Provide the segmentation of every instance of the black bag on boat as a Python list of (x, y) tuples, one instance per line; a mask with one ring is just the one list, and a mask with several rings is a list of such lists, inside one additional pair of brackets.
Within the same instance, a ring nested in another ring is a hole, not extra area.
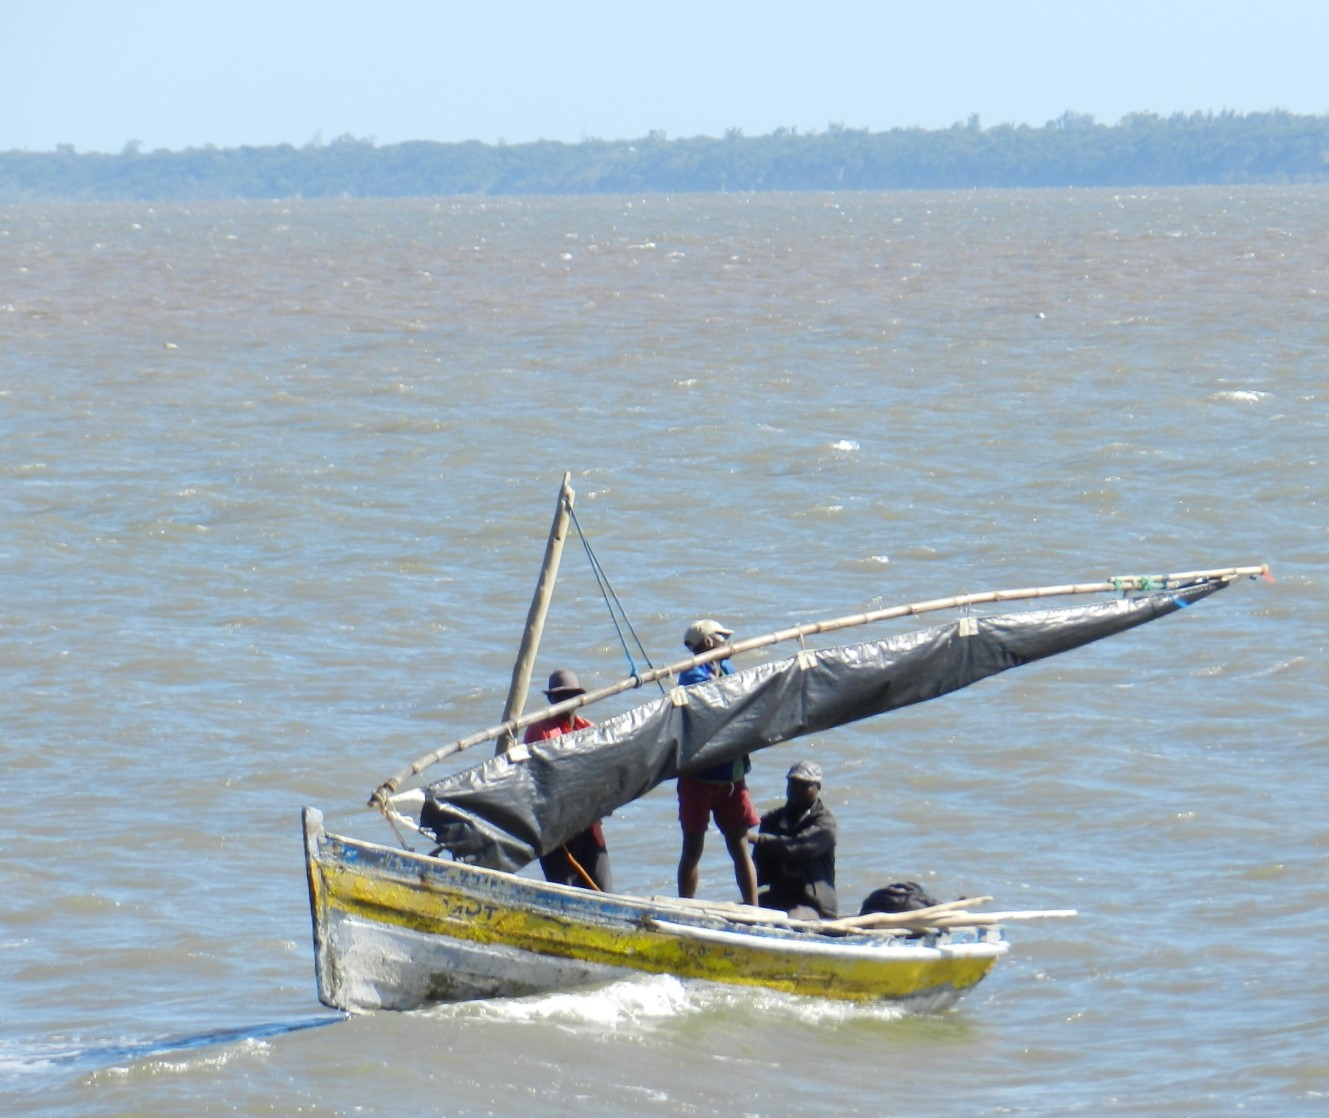
[(906, 912), (930, 907), (939, 903), (916, 882), (902, 882), (892, 884), (874, 891), (863, 901), (860, 911), (860, 916), (872, 913), (889, 913)]

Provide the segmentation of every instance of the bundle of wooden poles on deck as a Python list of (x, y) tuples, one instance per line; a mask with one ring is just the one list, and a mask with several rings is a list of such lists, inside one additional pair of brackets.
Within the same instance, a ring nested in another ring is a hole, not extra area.
[(992, 896), (955, 899), (919, 909), (900, 912), (876, 912), (824, 921), (790, 919), (780, 911), (724, 902), (687, 901), (679, 898), (652, 898), (676, 905), (680, 904), (739, 923), (772, 924), (832, 935), (841, 935), (870, 931), (907, 931), (911, 932), (992, 926), (1011, 922), (1038, 919), (1075, 917), (1078, 911), (1071, 909), (1049, 910), (1024, 910), (977, 913), (969, 911), (969, 907), (992, 902)]
[(960, 899), (906, 912), (884, 913), (872, 913), (823, 922), (815, 926), (830, 932), (846, 932), (891, 929), (921, 930), (989, 926), (1015, 921), (1045, 918), (1068, 918), (1076, 915), (1076, 910), (1031, 910), (979, 913), (970, 912), (967, 906), (991, 902), (991, 896)]

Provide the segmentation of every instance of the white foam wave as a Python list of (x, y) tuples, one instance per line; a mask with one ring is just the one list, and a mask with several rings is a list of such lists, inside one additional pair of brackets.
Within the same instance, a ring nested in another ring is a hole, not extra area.
[(1258, 678), (1277, 675), (1288, 671), (1302, 668), (1306, 662), (1306, 658), (1301, 656), (1296, 656), (1276, 662), (1265, 668), (1252, 673), (1252, 678)]
[(1211, 395), (1210, 400), (1217, 401), (1247, 403), (1258, 403), (1269, 397), (1269, 393), (1257, 390), (1222, 390)]
[(195, 1055), (172, 1059), (157, 1057), (141, 1060), (126, 1060), (93, 1073), (94, 1078), (101, 1076), (117, 1078), (133, 1076), (180, 1075), (203, 1069), (222, 1069), (238, 1059), (251, 1056), (266, 1057), (271, 1051), (270, 1042), (253, 1038), (246, 1038), (233, 1047), (204, 1055)]
[(435, 1017), (478, 1018), (509, 1023), (554, 1024), (573, 1029), (644, 1028), (690, 1016), (703, 1016), (718, 1013), (750, 1015), (756, 1020), (768, 1019), (772, 1013), (811, 1025), (823, 1026), (858, 1021), (892, 1021), (908, 1015), (908, 1010), (893, 1004), (863, 1004), (797, 996), (759, 988), (739, 987), (703, 982), (685, 982), (673, 976), (636, 976), (591, 989), (512, 999), (500, 999), (435, 1006), (418, 1012)]
[(475, 1017), (512, 1022), (553, 1022), (572, 1026), (591, 1025), (601, 1028), (672, 1018), (686, 1011), (689, 996), (682, 982), (673, 976), (650, 976), (629, 979), (581, 991), (552, 993), (521, 998), (469, 1002), (433, 1007), (420, 1012), (432, 1016)]

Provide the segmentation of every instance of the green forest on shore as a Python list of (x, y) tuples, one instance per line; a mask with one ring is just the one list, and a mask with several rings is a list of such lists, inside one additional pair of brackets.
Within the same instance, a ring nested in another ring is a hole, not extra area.
[(79, 153), (66, 144), (53, 152), (0, 152), (0, 201), (202, 200), (346, 197), (478, 196), (844, 190), (1117, 187), (1329, 182), (1329, 117), (1273, 111), (1262, 113), (1133, 114), (1110, 126), (1070, 111), (1041, 127), (999, 125), (985, 129), (977, 116), (944, 130), (898, 129), (876, 133), (835, 125), (811, 134), (785, 128), (754, 138), (732, 128), (725, 136), (670, 139), (658, 131), (636, 141), (537, 142), (518, 144), (412, 142), (381, 146), (347, 135), (324, 144), (144, 151), (132, 141), (119, 154)]

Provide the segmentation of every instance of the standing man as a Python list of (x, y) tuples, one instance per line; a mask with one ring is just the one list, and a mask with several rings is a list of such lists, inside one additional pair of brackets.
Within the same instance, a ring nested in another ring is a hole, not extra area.
[[(750, 798), (744, 777), (751, 767), (749, 757), (745, 755), (731, 762), (725, 762), (697, 773), (679, 776), (677, 783), (680, 823), (683, 835), (682, 851), (678, 868), (678, 893), (681, 898), (695, 897), (699, 883), (699, 866), (711, 817), (726, 840), (742, 902), (751, 905), (757, 904), (757, 875), (748, 846), (747, 831), (758, 824), (759, 818)], [(733, 632), (712, 618), (693, 622), (685, 634), (684, 644), (695, 656), (726, 644)], [(733, 673), (729, 660), (721, 659), (687, 669), (679, 675), (679, 686), (692, 685)]]
[(836, 818), (821, 802), (822, 770), (816, 763), (800, 761), (787, 772), (786, 804), (761, 817), (760, 830), (754, 841), (754, 859), (759, 882), (768, 888), (759, 896), (761, 906), (785, 911), (792, 919), (831, 919), (837, 915), (835, 876)]
[[(540, 858), (540, 864), (547, 881), (608, 892), (613, 892), (612, 874), (601, 822), (597, 821), (584, 831), (571, 837), (563, 845)], [(591, 722), (572, 710), (532, 724), (527, 729), (523, 740), (527, 743), (554, 738), (593, 726)], [(551, 674), (544, 694), (552, 706), (586, 692), (571, 669), (558, 669)]]

